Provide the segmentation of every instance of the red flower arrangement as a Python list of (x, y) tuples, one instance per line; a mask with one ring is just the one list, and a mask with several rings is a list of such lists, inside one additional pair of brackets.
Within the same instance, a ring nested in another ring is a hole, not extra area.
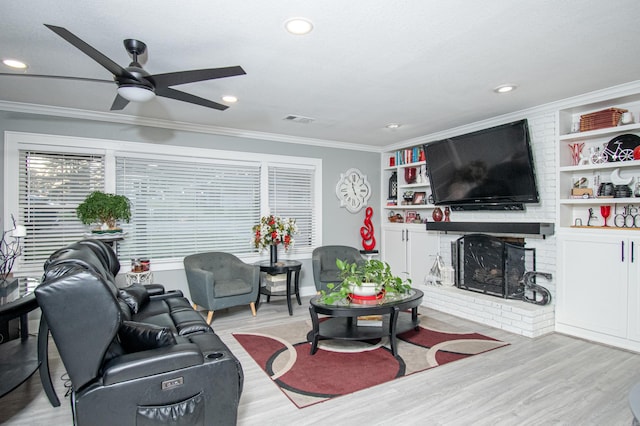
[(294, 242), (293, 234), (297, 233), (297, 227), (294, 219), (290, 218), (283, 218), (272, 215), (262, 217), (259, 223), (252, 228), (254, 236), (252, 240), (254, 247), (262, 250), (272, 245), (283, 245), (286, 251)]

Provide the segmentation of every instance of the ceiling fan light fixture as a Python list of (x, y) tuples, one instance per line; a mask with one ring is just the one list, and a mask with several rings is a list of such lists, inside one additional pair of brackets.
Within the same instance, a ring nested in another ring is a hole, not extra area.
[(388, 129), (397, 129), (402, 126), (398, 123), (390, 123), (385, 126)]
[(4, 65), (11, 68), (24, 70), (24, 69), (28, 68), (27, 64), (21, 61), (15, 59), (7, 58), (2, 61)]
[(305, 35), (309, 33), (313, 30), (313, 24), (308, 19), (299, 17), (297, 18), (291, 18), (285, 22), (285, 27), (288, 32), (294, 35)]
[(234, 103), (238, 101), (237, 97), (230, 95), (226, 95), (222, 97), (223, 102)]
[(119, 95), (131, 102), (147, 102), (155, 97), (154, 91), (149, 88), (142, 86), (120, 86), (117, 90)]

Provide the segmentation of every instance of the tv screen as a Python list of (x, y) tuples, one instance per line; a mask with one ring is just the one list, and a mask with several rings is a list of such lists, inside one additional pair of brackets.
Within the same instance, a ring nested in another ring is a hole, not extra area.
[(535, 178), (527, 119), (514, 122), (475, 132), (430, 143), (424, 145), (427, 162), (427, 169), (435, 205), (450, 205), (452, 209), (523, 209), (523, 203), (539, 203), (539, 198)]

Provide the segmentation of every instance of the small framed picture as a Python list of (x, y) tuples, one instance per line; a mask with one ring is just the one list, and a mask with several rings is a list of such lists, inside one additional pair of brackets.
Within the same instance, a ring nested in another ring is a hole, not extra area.
[(426, 194), (426, 192), (415, 192), (414, 195), (412, 204), (416, 205), (421, 204), (425, 204)]
[(416, 220), (417, 216), (417, 212), (415, 211), (407, 211), (405, 217), (405, 222), (408, 223), (412, 223)]

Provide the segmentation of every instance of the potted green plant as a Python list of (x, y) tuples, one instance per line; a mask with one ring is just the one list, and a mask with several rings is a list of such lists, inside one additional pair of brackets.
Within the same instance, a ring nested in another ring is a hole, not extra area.
[(100, 225), (98, 231), (116, 232), (120, 230), (116, 225), (116, 220), (123, 220), (128, 223), (131, 217), (130, 202), (126, 196), (106, 193), (99, 191), (94, 191), (85, 198), (85, 200), (76, 208), (77, 217), (81, 220), (83, 224), (90, 225), (95, 223)]
[(337, 259), (336, 264), (340, 272), (340, 278), (342, 278), (342, 282), (336, 285), (332, 283), (327, 285), (329, 291), (321, 291), (321, 302), (328, 304), (333, 304), (349, 297), (353, 294), (364, 295), (376, 295), (384, 291), (387, 296), (390, 296), (407, 293), (411, 288), (411, 280), (401, 278), (392, 274), (390, 266), (388, 263), (375, 259), (371, 259), (361, 262), (349, 262)]

